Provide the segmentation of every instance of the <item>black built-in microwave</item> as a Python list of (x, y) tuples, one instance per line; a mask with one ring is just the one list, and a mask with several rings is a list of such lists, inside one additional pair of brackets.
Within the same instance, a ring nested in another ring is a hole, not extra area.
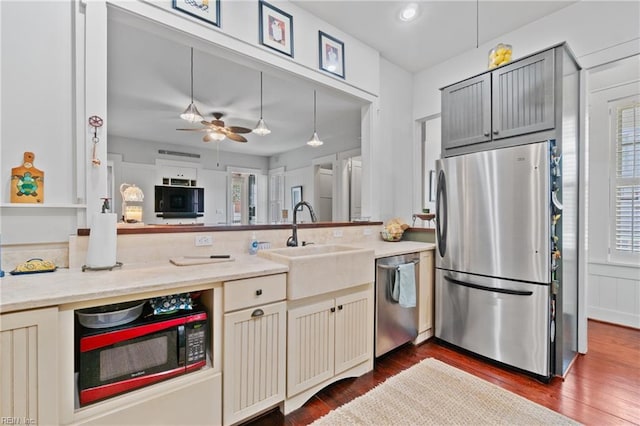
[(198, 187), (172, 186), (164, 185), (155, 185), (155, 212), (157, 217), (170, 218), (189, 218), (202, 217), (204, 213), (204, 188)]

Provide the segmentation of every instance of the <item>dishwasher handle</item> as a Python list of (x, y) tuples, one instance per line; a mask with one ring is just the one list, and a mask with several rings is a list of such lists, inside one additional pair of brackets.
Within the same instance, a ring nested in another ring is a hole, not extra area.
[(379, 264), (377, 266), (378, 268), (388, 270), (397, 269), (399, 265), (412, 263), (417, 265), (420, 261), (419, 259), (415, 259), (408, 262), (401, 263), (389, 265)]

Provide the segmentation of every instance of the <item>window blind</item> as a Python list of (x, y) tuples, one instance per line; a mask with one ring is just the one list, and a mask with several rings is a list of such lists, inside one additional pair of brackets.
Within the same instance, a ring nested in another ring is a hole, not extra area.
[(615, 249), (621, 252), (634, 253), (640, 253), (640, 102), (631, 102), (616, 108), (616, 124), (615, 128), (616, 146), (616, 174), (615, 197)]

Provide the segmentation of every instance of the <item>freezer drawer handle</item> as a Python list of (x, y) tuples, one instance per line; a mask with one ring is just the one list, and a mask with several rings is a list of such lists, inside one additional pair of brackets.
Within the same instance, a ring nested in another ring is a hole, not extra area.
[(445, 276), (444, 278), (451, 283), (467, 287), (491, 292), (522, 296), (529, 296), (533, 295), (533, 291), (526, 291), (507, 289), (489, 287), (477, 284), (464, 282)]

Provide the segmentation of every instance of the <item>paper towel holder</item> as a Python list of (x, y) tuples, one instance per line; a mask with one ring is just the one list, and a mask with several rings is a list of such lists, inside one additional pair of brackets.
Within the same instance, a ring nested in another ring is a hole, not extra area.
[[(82, 265), (81, 269), (83, 273), (87, 270), (94, 271), (107, 270), (111, 271), (114, 268), (123, 266), (123, 262), (115, 261), (114, 265), (100, 266), (94, 266)], [(101, 212), (101, 214), (104, 214), (110, 209), (109, 198), (101, 198), (103, 201)], [(91, 248), (91, 240), (89, 246), (89, 251)]]

